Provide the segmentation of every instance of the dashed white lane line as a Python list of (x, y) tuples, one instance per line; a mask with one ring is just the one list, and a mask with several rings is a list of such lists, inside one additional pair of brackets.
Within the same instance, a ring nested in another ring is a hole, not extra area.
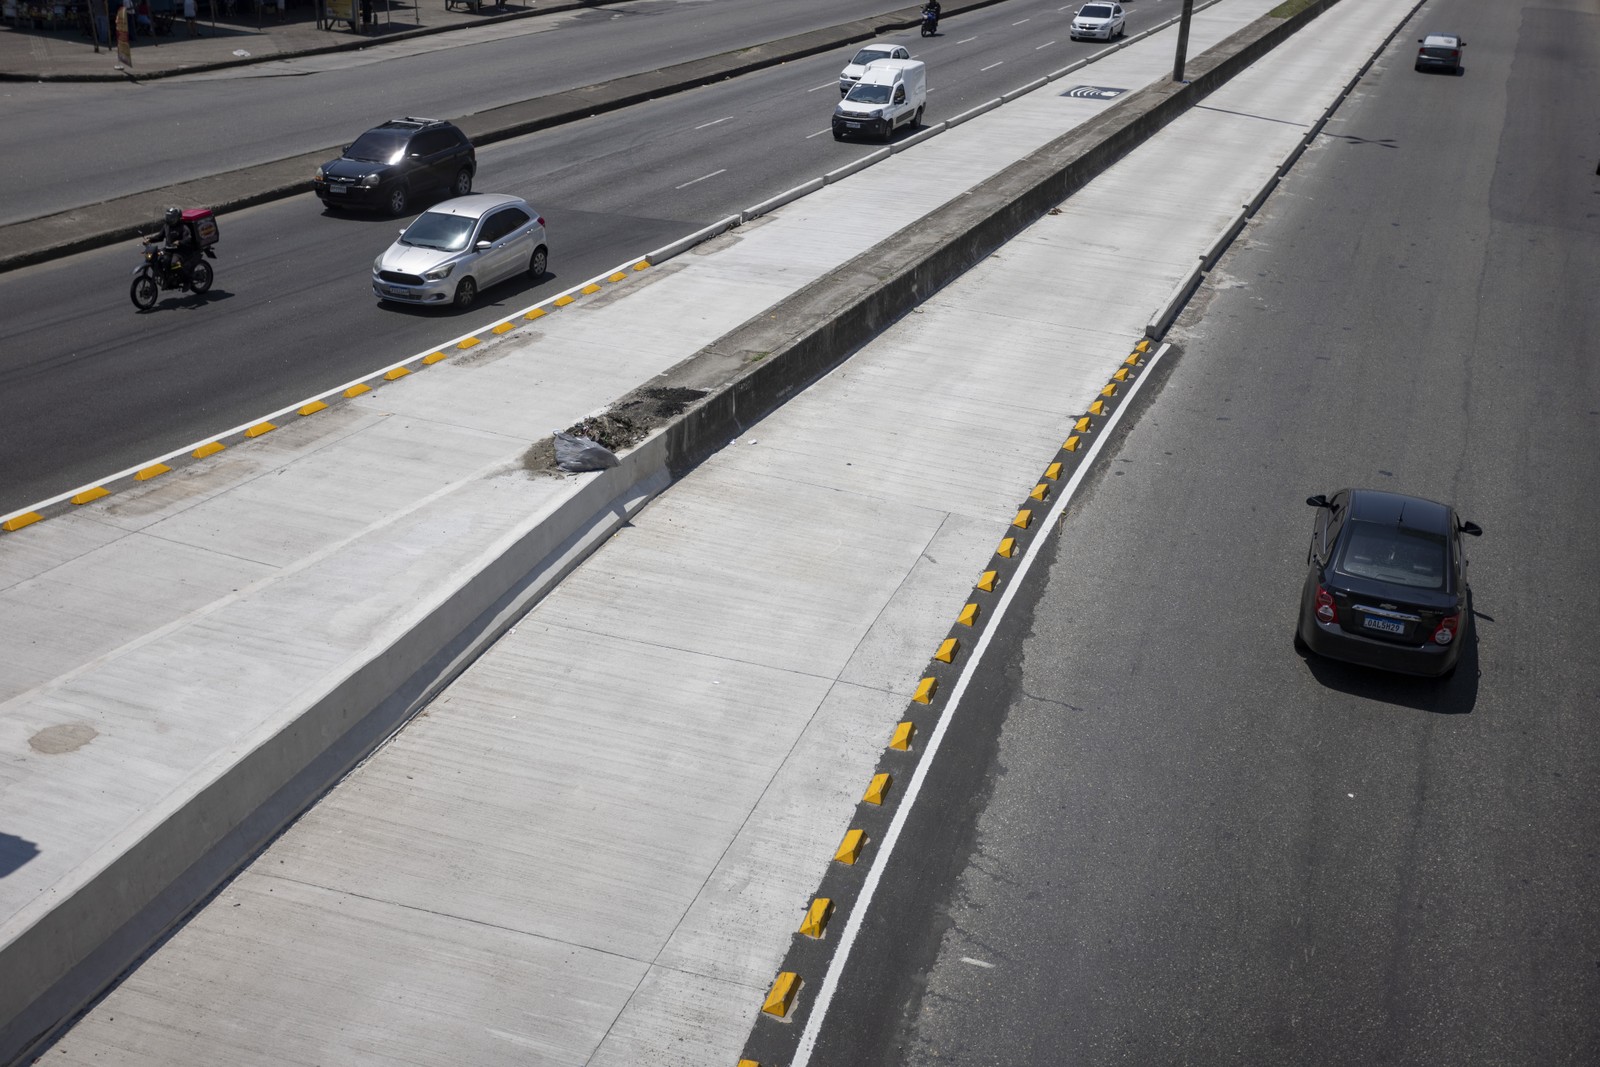
[(1039, 50), (1053, 46), (1059, 42), (1053, 40), (1037, 46), (1036, 46), (1035, 50)]
[(981, 72), (985, 72), (994, 69), (999, 66), (1003, 65), (1003, 61), (981, 68)]
[(994, 969), (996, 965), (992, 963), (965, 956), (960, 959), (962, 963), (986, 969)]
[(1012, 23), (1013, 27), (1014, 26), (1022, 25), (1028, 21), (1031, 21), (1031, 17)]
[(836, 81), (832, 81), (809, 89), (805, 91), (809, 93), (832, 87), (839, 83)]
[[(818, 992), (790, 1067), (808, 1067), (842, 974), (898, 840), (946, 734), (988, 646), (1018, 590), (1026, 587), (1025, 579), (1039, 555), (1044, 536), (1032, 537), (1011, 581), (1004, 586), (994, 613), (973, 649), (939, 717), (865, 879)], [(1039, 529), (1046, 532), (1054, 527), (1091, 470), (1104, 443), (1113, 438), (1122, 417), (1171, 346), (1162, 343), (1133, 382), (1131, 388), (1096, 435)]]
[(699, 130), (711, 127), (727, 121), (731, 120), (732, 116), (725, 116), (725, 117), (694, 127), (694, 129)]
[(956, 44), (969, 43), (977, 39), (976, 37), (971, 37), (963, 39), (953, 42)]
[(805, 139), (811, 139), (831, 132), (831, 127), (830, 127), (809, 135), (807, 135)]
[(674, 188), (680, 190), (697, 183), (719, 175), (726, 172), (726, 168), (723, 168), (677, 186)]

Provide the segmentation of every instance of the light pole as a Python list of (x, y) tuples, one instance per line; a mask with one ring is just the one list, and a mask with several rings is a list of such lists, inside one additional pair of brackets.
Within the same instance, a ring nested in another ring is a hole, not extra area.
[(1174, 82), (1181, 84), (1184, 80), (1184, 69), (1188, 39), (1193, 7), (1193, 0), (1183, 0), (1173, 77)]

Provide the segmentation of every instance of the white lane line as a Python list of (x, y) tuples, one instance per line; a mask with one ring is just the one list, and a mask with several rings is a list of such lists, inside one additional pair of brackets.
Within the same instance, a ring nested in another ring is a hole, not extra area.
[(727, 116), (710, 122), (694, 127), (695, 130), (699, 130), (711, 127), (730, 120), (733, 116)]
[(1039, 529), (1041, 534), (1032, 538), (1012, 580), (1005, 585), (990, 622), (976, 642), (943, 713), (931, 733), (926, 748), (872, 864), (821, 985), (791, 1067), (807, 1067), (843, 971), (894, 848), (942, 742), (991, 639), (998, 630), (1007, 609), (1039, 554), (1038, 548), (1046, 539), (1044, 532), (1053, 529), (1089, 471), (1103, 444), (1113, 436), (1116, 425), (1169, 347), (1165, 342), (1159, 347), (1103, 428), (1096, 433), (1085, 455)]
[(1035, 50), (1039, 50), (1053, 46), (1059, 42), (1053, 40), (1047, 43), (1037, 46), (1036, 46)]
[(838, 81), (834, 81), (806, 90), (809, 93), (832, 87), (837, 85)]
[(1026, 22), (1031, 20), (1031, 17), (1012, 23), (1013, 26), (1023, 25)]
[(977, 39), (976, 37), (971, 37), (969, 38), (963, 39), (953, 42), (956, 44), (969, 43)]
[(807, 135), (805, 139), (811, 139), (831, 132), (831, 126), (830, 128), (826, 128), (810, 135)]
[(998, 62), (989, 66), (982, 68), (980, 72), (985, 72), (994, 69), (999, 66), (1003, 64), (1003, 60), (1002, 62)]
[(962, 957), (960, 962), (986, 969), (994, 969), (996, 965), (992, 963), (980, 960), (970, 957)]
[(680, 190), (697, 183), (719, 175), (726, 172), (726, 168), (723, 168), (693, 180), (676, 186), (675, 189)]

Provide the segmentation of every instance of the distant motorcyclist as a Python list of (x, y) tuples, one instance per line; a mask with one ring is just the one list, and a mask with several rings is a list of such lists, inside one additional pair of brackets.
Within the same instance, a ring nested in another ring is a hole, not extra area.
[(170, 266), (173, 256), (177, 256), (178, 264), (187, 271), (200, 253), (200, 247), (192, 226), (184, 222), (182, 210), (176, 206), (167, 208), (157, 233), (146, 236), (144, 240), (162, 245), (164, 266)]
[(922, 10), (923, 28), (923, 35), (927, 36), (937, 31), (937, 27), (940, 19), (941, 9), (938, 0), (925, 0)]

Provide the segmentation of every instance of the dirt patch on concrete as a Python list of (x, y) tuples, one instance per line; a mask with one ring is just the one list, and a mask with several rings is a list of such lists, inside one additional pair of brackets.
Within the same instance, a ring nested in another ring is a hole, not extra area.
[[(584, 419), (565, 429), (566, 433), (589, 438), (613, 452), (621, 452), (639, 443), (653, 431), (684, 412), (691, 405), (706, 395), (704, 390), (676, 387), (647, 387), (633, 392), (604, 412)], [(556, 476), (564, 474), (556, 465), (553, 438), (547, 437), (532, 444), (523, 456), (523, 467), (534, 474)]]

